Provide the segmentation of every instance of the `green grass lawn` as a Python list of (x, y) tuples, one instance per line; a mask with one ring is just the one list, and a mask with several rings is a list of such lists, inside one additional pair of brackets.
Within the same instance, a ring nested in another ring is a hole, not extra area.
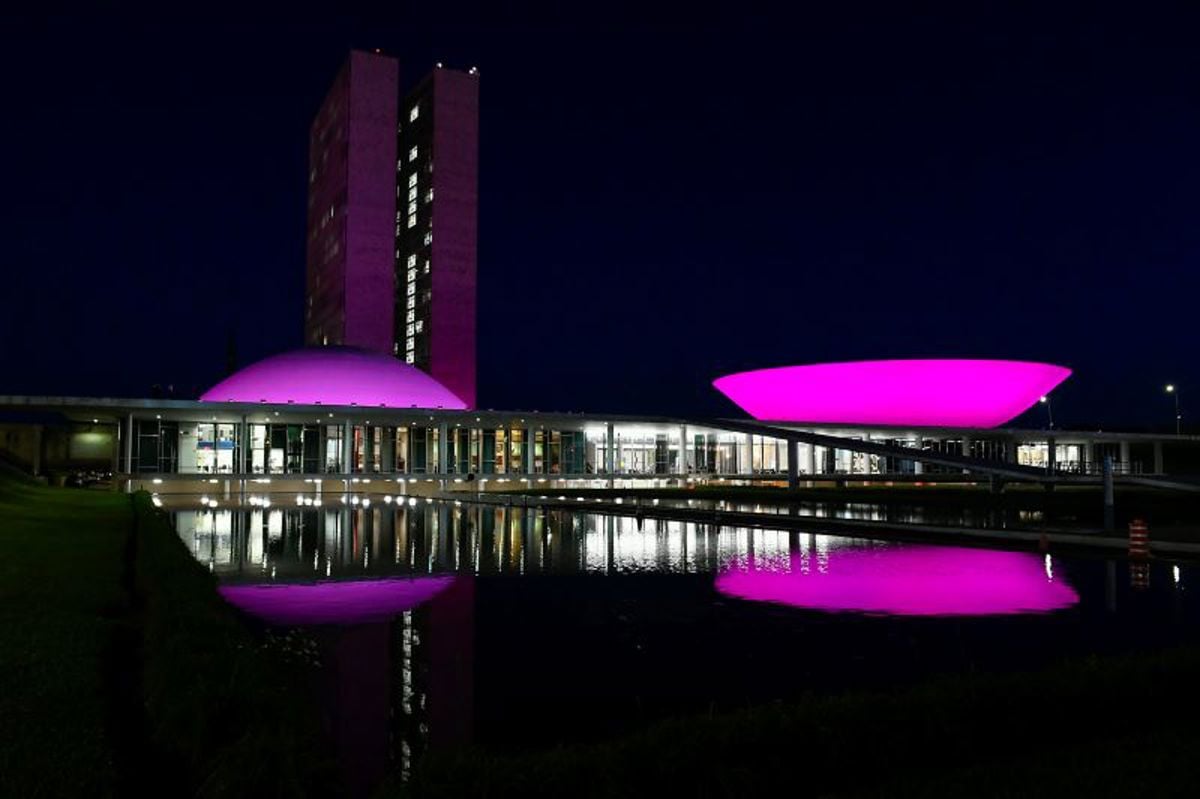
[(0, 477), (0, 776), (5, 792), (15, 796), (108, 795), (115, 791), (114, 747), (108, 731), (110, 710), (105, 664), (128, 604), (122, 585), (123, 555), (133, 518), (129, 498), (115, 493), (54, 489)]
[(336, 790), (312, 699), (306, 688), (306, 666), (252, 632), (216, 592), (214, 578), (188, 554), (165, 515), (153, 508), (148, 495), (48, 488), (0, 475), (0, 795), (29, 797), (134, 795), (291, 796), (323, 795)]

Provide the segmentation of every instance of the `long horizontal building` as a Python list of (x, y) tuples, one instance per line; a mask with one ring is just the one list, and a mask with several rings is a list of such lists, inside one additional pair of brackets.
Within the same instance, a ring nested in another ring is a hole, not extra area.
[(527, 479), (606, 483), (648, 480), (735, 481), (866, 480), (933, 481), (996, 478), (1045, 482), (1094, 481), (1108, 458), (1114, 474), (1142, 482), (1200, 472), (1199, 436), (972, 427), (779, 423), (766, 421), (469, 410), (420, 371), (388, 356), (335, 348), (324, 348), (269, 358), (234, 375), (196, 400), (0, 396), (0, 451), (36, 473), (94, 467), (111, 471), (129, 488), (170, 480), (179, 485), (224, 479), (353, 479), (381, 475), (500, 484)]

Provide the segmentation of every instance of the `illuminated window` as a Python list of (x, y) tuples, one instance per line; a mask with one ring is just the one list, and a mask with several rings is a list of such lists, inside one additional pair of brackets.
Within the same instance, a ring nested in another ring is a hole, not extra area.
[(410, 351), (406, 353), (406, 362), (412, 365), (415, 361), (414, 353)]
[(414, 268), (408, 270), (407, 275), (407, 282), (414, 282), (416, 278), (417, 274), (417, 270)]
[(407, 261), (407, 267), (411, 269), (416, 267), (417, 261), (417, 256), (414, 254), (409, 254)]
[(428, 203), (433, 201), (434, 193), (433, 188), (430, 188), (427, 192), (424, 200)]
[(416, 216), (415, 215), (408, 217), (407, 227), (410, 228), (415, 227), (416, 221)]
[(430, 262), (427, 258), (424, 262), (423, 270), (425, 274), (430, 274)]
[(415, 294), (415, 283), (408, 283), (406, 291), (407, 295), (411, 297)]
[(406, 350), (411, 351), (415, 349), (415, 340), (411, 337), (406, 340)]
[(415, 105), (411, 108), (409, 118), (410, 122), (415, 121), (419, 116), (419, 105)]
[(415, 325), (409, 324), (407, 327), (406, 332), (407, 336), (412, 337), (415, 331)]
[(416, 214), (417, 210), (417, 204), (414, 199), (414, 201), (410, 202), (408, 206), (408, 212), (410, 216)]
[(417, 188), (414, 186), (409, 189), (408, 194), (408, 201), (415, 201), (417, 196)]
[(432, 242), (432, 231), (426, 231), (424, 238), (424, 245), (430, 245)]
[(402, 214), (399, 210), (396, 213), (396, 222), (399, 223), (402, 221)]
[(415, 328), (416, 332), (421, 332), (423, 329), (423, 320), (415, 322)]
[(417, 173), (415, 172), (409, 176), (408, 181), (409, 188), (417, 186)]
[(406, 323), (410, 323), (414, 322), (415, 316), (415, 311), (409, 310), (406, 314)]
[(410, 148), (409, 155), (409, 161), (415, 161), (417, 157), (418, 153), (418, 147), (415, 145)]
[(407, 297), (406, 304), (406, 308), (411, 310), (415, 308), (415, 297), (411, 295)]

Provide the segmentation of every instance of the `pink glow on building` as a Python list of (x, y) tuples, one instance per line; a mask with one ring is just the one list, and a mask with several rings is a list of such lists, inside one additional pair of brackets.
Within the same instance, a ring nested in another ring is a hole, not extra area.
[(398, 61), (385, 55), (351, 51), (312, 124), (309, 145), (306, 328), (306, 344), (354, 345), (383, 353), (393, 353), (395, 279), (394, 275), (393, 230), (396, 207), (395, 193), (397, 102), (399, 87)]
[(937, 546), (888, 547), (834, 550), (815, 558), (811, 553), (794, 553), (788, 563), (762, 567), (752, 559), (735, 562), (716, 578), (716, 590), (728, 596), (829, 612), (851, 612), (906, 616), (963, 616), (1044, 613), (1071, 607), (1079, 602), (1078, 594), (1062, 577), (1054, 577), (1048, 561), (1029, 553)]
[(759, 420), (867, 425), (930, 426), (988, 428), (1003, 424), (1026, 410), (1072, 374), (1069, 368), (1045, 363), (1000, 360), (926, 359), (847, 362), (771, 368), (726, 375), (714, 381), (712, 385), (752, 416)]
[(222, 585), (218, 591), (226, 601), (253, 616), (276, 625), (360, 624), (387, 620), (428, 601), (451, 585), (455, 578), (451, 576), (345, 581), (308, 584)]
[(427, 374), (389, 356), (350, 347), (319, 347), (292, 351), (267, 358), (242, 369), (220, 382), (200, 397), (203, 402), (237, 402), (402, 408), (421, 408), (466, 409), (465, 403)]
[(429, 373), (472, 407), (476, 404), (477, 258), (479, 130), (479, 81), (477, 75), (436, 68), (432, 75), (432, 97), (434, 109), (433, 156), (436, 166), (432, 176), (434, 185), (432, 258), (433, 262)]

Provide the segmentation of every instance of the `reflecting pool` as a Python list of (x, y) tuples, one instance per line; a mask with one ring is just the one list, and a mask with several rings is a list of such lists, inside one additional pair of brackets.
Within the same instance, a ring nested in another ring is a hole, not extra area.
[(1052, 559), (1026, 553), (957, 547), (913, 545), (904, 547), (886, 546), (843, 549), (815, 559), (802, 552), (791, 553), (785, 562), (757, 559), (740, 559), (724, 569), (715, 582), (718, 591), (729, 596), (824, 611), (839, 612), (851, 611), (902, 616), (977, 616), (1046, 612), (1072, 607), (1080, 598), (1064, 578), (1055, 579)]
[(403, 778), (425, 751), (470, 743), (499, 751), (601, 739), (662, 718), (857, 688), (884, 688), (954, 672), (1036, 668), (1066, 656), (1148, 650), (1200, 639), (1200, 612), (1191, 589), (1200, 573), (1191, 563), (1050, 555), (644, 519), (575, 510), (547, 510), (410, 499), (325, 497), (324, 504), (294, 504), (295, 496), (197, 507), (163, 499), (189, 552), (218, 577), (222, 594), (264, 630), (302, 636), (318, 654), (311, 683), (351, 794), (365, 795), (389, 772)]

